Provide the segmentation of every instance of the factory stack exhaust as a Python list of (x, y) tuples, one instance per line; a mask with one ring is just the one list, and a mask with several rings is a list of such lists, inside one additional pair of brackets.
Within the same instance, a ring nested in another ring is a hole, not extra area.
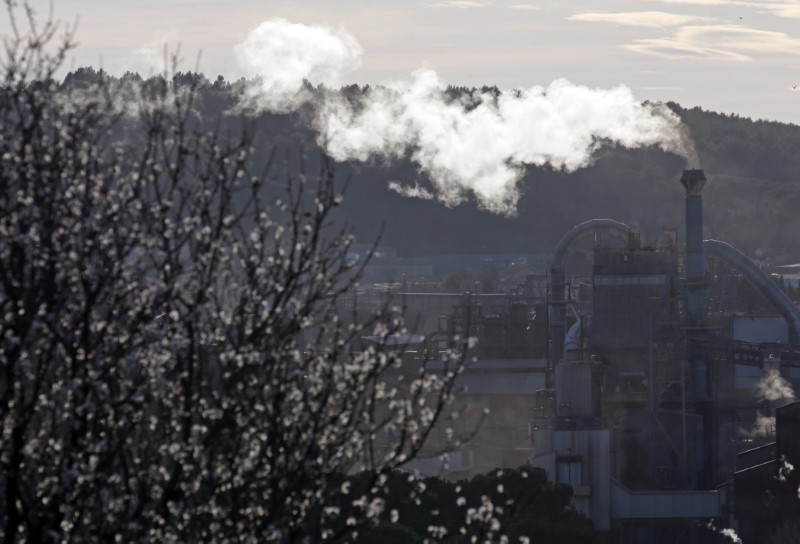
[(685, 170), (680, 180), (685, 189), (685, 272), (686, 300), (685, 317), (687, 326), (699, 327), (704, 325), (706, 314), (705, 260), (703, 249), (703, 220), (702, 191), (706, 181), (703, 171), (698, 169)]

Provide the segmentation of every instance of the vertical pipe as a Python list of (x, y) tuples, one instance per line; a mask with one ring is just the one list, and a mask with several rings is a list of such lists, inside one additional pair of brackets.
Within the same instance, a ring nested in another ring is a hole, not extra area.
[(681, 360), (681, 404), (682, 426), (682, 457), (683, 473), (686, 485), (690, 485), (687, 438), (687, 422), (686, 389), (686, 372), (685, 374), (686, 362)]
[(552, 289), (550, 295), (550, 311), (549, 322), (551, 331), (549, 361), (550, 367), (553, 368), (560, 362), (563, 356), (563, 344), (566, 331), (566, 285), (564, 268), (560, 266), (553, 266), (551, 270), (551, 281)]
[[(706, 179), (702, 170), (685, 170), (680, 180), (685, 189), (686, 262), (685, 275), (686, 300), (684, 322), (689, 327), (704, 327), (706, 323), (706, 300), (705, 267), (703, 236), (702, 192)], [(711, 408), (711, 393), (707, 362), (696, 354), (689, 352), (693, 372), (695, 387), (695, 399), (703, 401), (696, 406), (696, 414), (702, 418), (702, 428), (692, 433), (693, 437), (692, 443), (697, 446), (702, 446), (702, 456), (693, 465), (694, 470), (690, 476), (692, 485), (710, 485), (711, 479), (709, 471), (713, 464), (712, 459), (713, 428), (710, 420)], [(694, 333), (702, 335), (705, 331), (698, 331)]]
[(649, 326), (648, 359), (649, 364), (648, 375), (648, 401), (651, 421), (650, 438), (649, 465), (649, 476), (651, 484), (654, 484), (655, 443), (655, 426), (656, 421), (654, 391), (654, 372), (653, 349), (653, 299), (648, 299), (649, 315)]

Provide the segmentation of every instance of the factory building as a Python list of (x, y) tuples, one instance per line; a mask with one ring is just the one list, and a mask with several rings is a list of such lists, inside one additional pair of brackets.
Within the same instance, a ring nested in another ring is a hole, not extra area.
[[(571, 229), (557, 246), (551, 269), (550, 318), (550, 362), (554, 369), (552, 388), (536, 394), (541, 401), (533, 435), (532, 464), (546, 469), (556, 481), (570, 483), (575, 489), (576, 503), (595, 523), (598, 529), (610, 531), (616, 542), (707, 542), (709, 535), (705, 522), (713, 518), (722, 526), (736, 525), (735, 508), (726, 503), (741, 496), (717, 490), (733, 477), (738, 453), (774, 439), (774, 425), (763, 425), (792, 397), (791, 380), (797, 377), (800, 311), (773, 280), (737, 249), (721, 241), (703, 240), (702, 191), (707, 179), (701, 170), (686, 170), (680, 180), (685, 190), (685, 251), (680, 252), (675, 231), (666, 231), (660, 239), (646, 244), (635, 230), (611, 219), (590, 220)], [(594, 264), (588, 288), (574, 289), (563, 263), (572, 246), (588, 237), (594, 240)], [(753, 316), (740, 311), (756, 299)], [(737, 295), (743, 291), (756, 297), (744, 302)]]
[[(746, 256), (725, 242), (703, 239), (703, 190), (707, 179), (701, 170), (686, 170), (680, 180), (686, 197), (682, 244), (676, 229), (667, 229), (650, 240), (626, 224), (610, 219), (591, 219), (570, 229), (556, 247), (545, 274), (530, 274), (517, 288), (501, 293), (395, 293), (421, 341), (405, 353), (410, 369), (423, 360), (431, 368), (441, 351), (450, 348), (453, 335), (478, 338), (458, 383), (456, 406), (464, 412), (454, 431), (468, 434), (480, 423), (472, 439), (450, 455), (447, 467), (434, 455), (410, 468), (455, 479), (470, 477), (497, 467), (515, 467), (524, 461), (547, 470), (553, 480), (573, 486), (576, 506), (616, 543), (707, 542), (714, 536), (707, 523), (712, 519), (717, 527), (742, 528), (751, 535), (770, 520), (742, 518), (747, 509), (740, 501), (758, 501), (756, 480), (772, 473), (780, 459), (774, 446), (776, 413), (780, 422), (800, 380), (800, 310), (772, 278)], [(572, 276), (565, 265), (571, 252), (590, 243), (593, 259), (590, 275)], [(430, 438), (430, 452), (440, 451), (445, 443), (445, 429)], [(800, 499), (785, 496), (787, 509), (800, 507)], [(765, 485), (762, 499), (767, 500), (771, 487)]]

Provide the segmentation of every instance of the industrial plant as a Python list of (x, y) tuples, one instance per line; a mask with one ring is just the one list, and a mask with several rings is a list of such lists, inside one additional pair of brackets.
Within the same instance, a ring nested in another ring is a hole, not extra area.
[[(800, 310), (775, 278), (739, 250), (721, 240), (703, 240), (703, 193), (706, 178), (702, 170), (685, 170), (680, 180), (686, 195), (683, 241), (674, 227), (649, 240), (632, 226), (610, 219), (590, 219), (565, 232), (542, 273), (528, 273), (516, 288), (501, 293), (481, 292), (481, 285), (464, 293), (416, 292), (405, 283), (393, 292), (418, 334), (407, 339), (405, 357), (432, 365), (453, 336), (478, 338), (461, 379), (456, 405), (463, 410), (462, 418), (446, 425), (466, 434), (477, 425), (478, 431), (444, 462), (434, 454), (446, 441), (431, 437), (429, 464), (418, 460), (412, 469), (459, 479), (500, 467), (515, 467), (525, 463), (545, 469), (554, 481), (573, 486), (575, 505), (616, 542), (706, 542), (716, 527), (742, 529), (743, 536), (764, 534), (800, 514), (795, 466), (800, 467), (800, 444), (796, 439), (800, 416), (791, 385), (800, 379)], [(569, 271), (570, 253), (588, 248), (592, 257), (590, 274)], [(369, 305), (369, 294), (362, 294), (361, 306)], [(782, 508), (771, 508), (772, 501), (781, 501)]]

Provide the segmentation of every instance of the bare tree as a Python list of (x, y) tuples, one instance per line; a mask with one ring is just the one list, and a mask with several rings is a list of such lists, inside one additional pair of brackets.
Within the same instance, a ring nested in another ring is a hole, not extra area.
[(253, 170), (259, 156), (249, 130), (234, 138), (205, 130), (193, 112), (194, 87), (179, 88), (167, 74), (143, 86), (118, 87), (99, 79), (85, 87), (60, 85), (55, 77), (74, 41), (70, 28), (59, 42), (53, 20), (40, 25), (30, 9), (24, 10), (27, 30), (18, 30), (13, 4), (7, 3), (13, 31), (7, 42), (0, 95), (0, 447), (0, 541), (312, 541), (342, 537), (380, 513), (382, 503), (348, 489), (344, 474), (364, 470), (373, 488), (381, 486), (387, 472), (416, 457), (450, 399), (461, 361), (453, 356), (443, 372), (430, 373), (422, 363), (401, 386), (385, 379), (402, 361), (382, 343), (354, 353), (350, 348), (363, 333), (385, 339), (402, 330), (402, 322), (386, 310), (357, 323), (344, 323), (339, 317), (363, 264), (349, 261), (350, 232), (332, 229), (330, 215), (341, 199), (327, 160), (315, 176), (288, 167)]

